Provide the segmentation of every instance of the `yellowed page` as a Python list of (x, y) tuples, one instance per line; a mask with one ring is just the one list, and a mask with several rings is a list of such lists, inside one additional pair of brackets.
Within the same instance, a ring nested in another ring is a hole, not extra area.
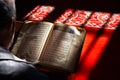
[(17, 37), (17, 41), (13, 48), (12, 52), (18, 56), (19, 57), (23, 59), (26, 59), (28, 61), (34, 62), (38, 61), (40, 56), (45, 44), (49, 34), (53, 28), (53, 24), (49, 22), (29, 22), (27, 21), (23, 26), (23, 27), (18, 38)]
[(71, 72), (75, 70), (76, 66), (79, 61), (79, 58), (82, 46), (85, 36), (85, 30), (81, 28), (81, 29), (78, 30), (78, 29), (73, 26), (69, 26), (62, 24), (56, 24), (54, 28), (53, 33), (50, 39), (44, 52), (43, 51), (40, 57), (40, 64), (43, 66), (47, 67), (51, 69), (70, 71)]

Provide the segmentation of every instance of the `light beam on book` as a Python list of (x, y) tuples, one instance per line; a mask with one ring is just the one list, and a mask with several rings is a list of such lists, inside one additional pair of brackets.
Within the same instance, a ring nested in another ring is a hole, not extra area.
[(51, 70), (62, 71), (69, 72), (73, 72), (77, 69), (79, 61), (80, 53), (81, 55), (81, 50), (83, 45), (86, 32), (84, 28), (79, 28), (79, 29), (73, 26), (69, 26), (61, 23), (57, 23), (43, 22), (24, 22), (26, 23), (22, 26), (22, 30), (21, 30), (17, 40), (12, 50), (12, 52), (22, 59), (26, 59), (27, 61), (34, 62), (39, 62), (38, 65), (39, 63), (42, 67), (47, 68)]

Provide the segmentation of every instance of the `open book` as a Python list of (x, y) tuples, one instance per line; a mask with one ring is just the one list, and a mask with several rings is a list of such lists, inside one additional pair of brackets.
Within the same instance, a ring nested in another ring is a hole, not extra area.
[(85, 34), (86, 33), (85, 29), (81, 28), (77, 28), (73, 26), (69, 26), (61, 23), (41, 22), (32, 22), (26, 21), (22, 26), (22, 28), (16, 41), (13, 47), (12, 52), (17, 56), (23, 59), (25, 59), (30, 62), (37, 62), (44, 68), (52, 70), (67, 72), (73, 72), (77, 69), (79, 61), (79, 59), (82, 48), (84, 42)]

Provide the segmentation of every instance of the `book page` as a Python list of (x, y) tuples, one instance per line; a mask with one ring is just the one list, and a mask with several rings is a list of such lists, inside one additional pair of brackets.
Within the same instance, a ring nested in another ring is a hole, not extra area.
[(53, 28), (53, 24), (48, 22), (37, 22), (39, 23), (33, 22), (29, 22), (31, 23), (26, 23), (24, 24), (19, 36), (16, 43), (13, 48), (13, 50), (12, 50), (14, 54), (15, 54), (19, 57), (23, 59), (26, 59), (27, 61), (34, 62), (38, 61), (41, 54), (42, 50), (43, 49), (46, 42), (48, 38), (49, 34), (52, 30)]
[(60, 65), (65, 63), (67, 55), (68, 55), (71, 43), (72, 43), (72, 39), (69, 39), (73, 37), (73, 34), (67, 33), (68, 32), (63, 32), (58, 30), (54, 30), (52, 37), (47, 45), (47, 46), (45, 50), (44, 55), (45, 56), (41, 57), (42, 61), (46, 61), (50, 62), (55, 63), (55, 64), (59, 62), (60, 64)]
[[(80, 30), (84, 32), (83, 33), (78, 30), (72, 28), (64, 25), (58, 25), (60, 24), (56, 25), (55, 26), (52, 37), (50, 39), (45, 50), (43, 51), (41, 56), (40, 57), (40, 64), (44, 66), (51, 67), (54, 69), (66, 70), (71, 71), (75, 68), (76, 62), (80, 61), (78, 60), (80, 53), (80, 49), (81, 49), (85, 34), (84, 30)], [(83, 35), (84, 33), (84, 37)]]

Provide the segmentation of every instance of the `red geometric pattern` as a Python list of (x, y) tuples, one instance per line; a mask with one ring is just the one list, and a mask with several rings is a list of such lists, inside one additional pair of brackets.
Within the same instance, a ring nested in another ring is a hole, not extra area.
[[(36, 7), (35, 9), (38, 9), (35, 12), (33, 12), (34, 11), (34, 9), (32, 10), (33, 11), (27, 14), (31, 14), (30, 16), (28, 16), (28, 20), (32, 20), (32, 21), (40, 21), (43, 20), (49, 13), (52, 12), (54, 8), (53, 6), (38, 6), (38, 7)], [(39, 8), (38, 8), (39, 7)], [(32, 12), (33, 12), (33, 13)], [(32, 14), (31, 13), (32, 13)]]
[(114, 30), (118, 27), (117, 26), (120, 22), (120, 14), (113, 14), (113, 15), (110, 19), (108, 23), (105, 28), (106, 29), (110, 29)]
[(98, 28), (102, 28), (102, 27), (106, 22), (109, 18), (110, 14), (111, 13), (98, 12), (94, 12), (91, 16), (91, 17), (88, 21), (85, 26), (94, 27)]
[[(89, 11), (81, 10), (67, 9), (61, 16), (57, 18), (55, 22), (60, 23), (64, 23), (68, 25), (79, 26), (89, 27), (96, 28), (102, 28), (104, 24), (106, 24), (105, 27), (105, 29), (114, 30), (116, 29), (118, 24), (119, 24), (120, 20), (120, 14), (113, 14), (112, 17), (110, 17), (111, 13), (103, 12), (93, 12)], [(38, 22), (41, 21), (55, 9), (55, 7), (53, 6), (43, 6), (45, 5), (41, 6), (39, 5), (37, 6), (26, 15), (25, 18), (29, 19), (27, 20), (38, 21)]]
[(74, 11), (73, 9), (67, 9), (55, 22), (58, 23), (64, 23), (71, 15)]
[(40, 8), (40, 5), (37, 6), (32, 10), (28, 13), (27, 12), (27, 16), (26, 14), (24, 18), (26, 18), (33, 14), (36, 10)]
[(81, 26), (83, 23), (84, 25), (84, 23), (91, 13), (92, 12), (85, 11), (83, 10), (79, 11), (81, 10), (76, 10), (76, 12), (72, 14), (72, 16), (67, 20), (65, 24), (70, 25), (77, 26)]

